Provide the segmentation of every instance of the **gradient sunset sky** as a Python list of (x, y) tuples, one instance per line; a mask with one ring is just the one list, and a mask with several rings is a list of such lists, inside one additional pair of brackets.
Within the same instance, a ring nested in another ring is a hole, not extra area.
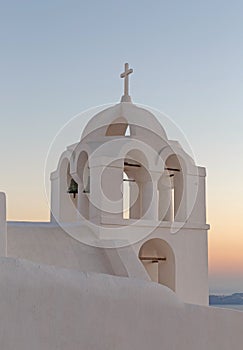
[(134, 71), (131, 81), (131, 93), (133, 101), (153, 107), (167, 114), (180, 128), (186, 136), (194, 153), (198, 165), (205, 166), (207, 170), (207, 220), (211, 227), (209, 234), (209, 257), (210, 291), (224, 293), (243, 292), (243, 5), (242, 1), (207, 0), (201, 1), (153, 1), (133, 0), (87, 1), (59, 0), (25, 1), (0, 1), (0, 42), (1, 48), (0, 63), (0, 114), (1, 118), (0, 157), (1, 166), (0, 181), (0, 191), (6, 192), (8, 200), (8, 220), (18, 220), (47, 221), (50, 215), (44, 189), (44, 164), (49, 147), (57, 132), (75, 115), (86, 109), (108, 103), (115, 103), (121, 98), (123, 82), (119, 78), (125, 62), (129, 62)]

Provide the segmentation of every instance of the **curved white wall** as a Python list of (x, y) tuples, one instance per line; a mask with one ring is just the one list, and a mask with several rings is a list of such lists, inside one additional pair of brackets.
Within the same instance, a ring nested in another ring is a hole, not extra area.
[(206, 307), (195, 306), (181, 303), (176, 297), (174, 293), (167, 288), (157, 284), (134, 279), (117, 277), (99, 274), (80, 273), (73, 271), (35, 264), (25, 261), (6, 258), (0, 258), (0, 304), (1, 312), (0, 327), (1, 331), (0, 342), (1, 350), (25, 349), (44, 350), (81, 350), (125, 350), (132, 349), (137, 350), (160, 349), (171, 350), (175, 349), (182, 350), (241, 350), (243, 339), (242, 327), (243, 321), (243, 313), (235, 311), (222, 310)]

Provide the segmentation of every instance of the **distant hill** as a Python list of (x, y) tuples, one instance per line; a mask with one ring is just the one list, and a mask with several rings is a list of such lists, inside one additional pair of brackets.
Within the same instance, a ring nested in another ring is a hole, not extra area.
[(227, 295), (210, 295), (209, 298), (209, 304), (212, 305), (227, 305), (225, 304), (232, 305), (243, 305), (243, 293), (233, 293), (235, 294)]

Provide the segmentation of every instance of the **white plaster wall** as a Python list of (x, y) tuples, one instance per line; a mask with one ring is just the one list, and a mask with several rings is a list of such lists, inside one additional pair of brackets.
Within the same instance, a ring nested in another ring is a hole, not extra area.
[[(196, 192), (193, 191), (192, 187), (187, 186), (189, 187), (187, 188), (191, 189), (187, 194), (188, 207), (190, 208), (190, 214), (188, 217), (188, 221), (194, 223), (199, 223), (203, 224), (206, 223), (206, 187), (205, 180), (206, 172), (205, 168), (199, 167), (198, 168), (198, 174), (197, 176), (189, 175), (187, 176), (187, 180), (193, 187), (193, 184), (197, 184), (196, 187)], [(192, 198), (189, 197), (191, 196)]]
[(6, 236), (7, 234), (6, 215), (6, 197), (5, 193), (1, 192), (0, 193), (0, 256), (6, 256), (7, 244)]
[(186, 229), (177, 235), (180, 237), (176, 245), (177, 249), (176, 258), (176, 292), (184, 302), (206, 305), (208, 305), (208, 296), (209, 292), (208, 285), (208, 255), (207, 232), (206, 230), (194, 230)]
[(0, 258), (0, 307), (2, 316), (0, 320), (0, 350), (24, 350), (28, 349), (41, 350), (69, 350), (126, 350), (130, 349), (139, 350), (157, 349), (172, 350), (241, 350), (243, 339), (242, 327), (243, 321), (243, 313), (241, 312), (189, 305), (181, 303), (169, 289), (160, 285), (134, 279), (117, 277), (99, 274), (89, 274), (35, 264), (24, 261), (5, 258)]
[(143, 244), (150, 239), (157, 238), (164, 240), (169, 244), (173, 251), (175, 256), (175, 279), (176, 283), (175, 287), (175, 291), (179, 298), (185, 302), (190, 303), (204, 305), (208, 305), (208, 262), (207, 239), (207, 231), (199, 228), (194, 227), (190, 228), (185, 227), (180, 229), (181, 230), (174, 234), (170, 233), (170, 229), (163, 227), (158, 228), (143, 240), (137, 243), (134, 248), (138, 256), (139, 251)]
[(104, 250), (86, 245), (74, 239), (62, 230), (58, 225), (46, 223), (13, 223), (8, 223), (8, 233), (7, 237), (8, 245), (8, 257), (20, 258), (40, 263), (84, 271), (113, 274), (114, 273), (109, 260)]
[(10, 222), (8, 225), (8, 257), (25, 259), (34, 262), (40, 263), (73, 269), (84, 272), (91, 272), (104, 273), (118, 276), (133, 277), (146, 280), (150, 280), (149, 276), (138, 258), (132, 246), (128, 246), (121, 249), (117, 248), (98, 248), (87, 245), (74, 239), (60, 228), (57, 224), (41, 223)]
[[(170, 234), (170, 228), (160, 227), (145, 238), (132, 246), (114, 249), (104, 249), (92, 247), (84, 244), (74, 239), (61, 229), (58, 225), (47, 223), (8, 223), (8, 256), (18, 258), (26, 259), (35, 262), (74, 269), (81, 271), (104, 273), (114, 275), (135, 277), (147, 280), (148, 277), (142, 263), (138, 258), (140, 249), (144, 242), (153, 238), (159, 238), (165, 240), (171, 247), (175, 256), (175, 279), (176, 283), (175, 287), (175, 291), (179, 298), (185, 302), (204, 305), (208, 305), (208, 283), (207, 260), (207, 230), (183, 228), (177, 234)], [(138, 225), (127, 227), (130, 238), (135, 234), (139, 237), (145, 231), (150, 230), (150, 226), (145, 226), (142, 222), (141, 227)], [(114, 226), (114, 234), (116, 235), (116, 226)]]

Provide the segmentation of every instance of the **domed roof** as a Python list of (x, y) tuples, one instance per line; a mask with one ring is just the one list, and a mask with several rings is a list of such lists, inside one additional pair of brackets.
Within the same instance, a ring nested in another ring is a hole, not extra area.
[[(138, 137), (141, 133), (141, 129), (143, 131), (141, 136), (144, 136), (144, 130), (148, 130), (153, 133), (161, 137), (162, 139), (166, 140), (168, 139), (165, 130), (155, 116), (148, 110), (144, 108), (138, 106), (132, 103), (122, 102), (105, 109), (94, 116), (91, 119), (87, 124), (83, 131), (81, 139), (82, 139), (95, 132), (96, 136), (117, 136), (125, 134), (126, 127), (124, 126), (129, 126), (131, 135)], [(120, 134), (117, 127), (112, 128), (115, 130), (107, 129), (112, 125), (120, 125)]]

